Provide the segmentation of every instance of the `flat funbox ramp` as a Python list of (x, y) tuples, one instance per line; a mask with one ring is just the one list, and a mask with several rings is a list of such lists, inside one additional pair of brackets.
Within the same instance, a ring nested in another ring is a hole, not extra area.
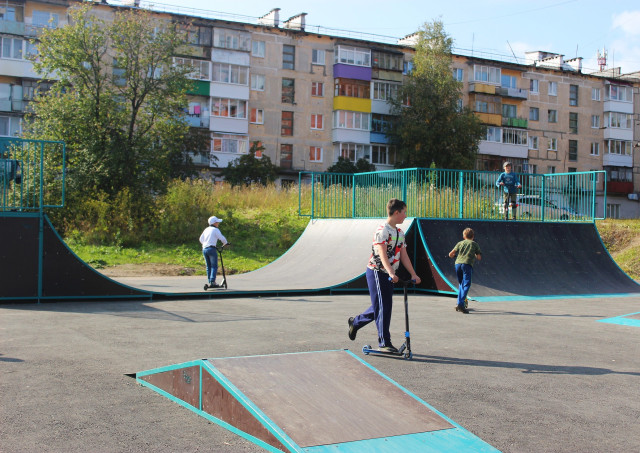
[(483, 250), (482, 258), (474, 267), (473, 280), (469, 296), (487, 300), (491, 298), (519, 296), (536, 297), (610, 295), (624, 295), (640, 292), (640, 286), (619, 268), (606, 249), (593, 223), (449, 220), (437, 219), (419, 219), (418, 226), (427, 257), (419, 259), (428, 259), (457, 292), (457, 280), (453, 261), (447, 254), (462, 237), (462, 231), (469, 226), (475, 231), (475, 239)]
[(350, 452), (369, 451), (498, 451), (441, 414), (347, 350), (275, 355), (205, 359), (137, 373), (136, 378), (138, 382), (157, 391), (178, 403), (271, 451), (313, 452), (328, 451)]

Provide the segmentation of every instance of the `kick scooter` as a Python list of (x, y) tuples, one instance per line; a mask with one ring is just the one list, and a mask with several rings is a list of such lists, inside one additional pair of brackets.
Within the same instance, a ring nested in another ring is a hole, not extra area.
[[(228, 289), (226, 278), (225, 270), (223, 260), (223, 249), (228, 246), (230, 246), (230, 243), (226, 243), (220, 247), (216, 247), (217, 250), (220, 258), (220, 262), (222, 270), (223, 277), (222, 282), (216, 287), (219, 288), (225, 287), (224, 288), (224, 289)], [(209, 289), (210, 288), (216, 288), (215, 286), (214, 286), (206, 284), (205, 283), (204, 288), (205, 291)]]
[(363, 346), (362, 351), (365, 355), (374, 354), (401, 356), (408, 360), (412, 360), (412, 355), (410, 343), (409, 321), (408, 308), (408, 285), (415, 283), (415, 280), (398, 280), (403, 285), (405, 316), (405, 341), (398, 350), (397, 352), (387, 352), (377, 349), (373, 349), (371, 345), (367, 345)]

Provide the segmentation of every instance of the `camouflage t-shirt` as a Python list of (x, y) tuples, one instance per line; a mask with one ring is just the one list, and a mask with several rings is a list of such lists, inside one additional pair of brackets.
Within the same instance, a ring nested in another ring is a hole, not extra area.
[(380, 257), (377, 253), (375, 246), (380, 244), (385, 246), (389, 261), (394, 271), (398, 269), (400, 262), (400, 253), (402, 248), (406, 246), (404, 232), (399, 228), (394, 228), (386, 222), (378, 227), (374, 235), (372, 247), (372, 252), (367, 267), (371, 269), (380, 271), (387, 272), (384, 268)]

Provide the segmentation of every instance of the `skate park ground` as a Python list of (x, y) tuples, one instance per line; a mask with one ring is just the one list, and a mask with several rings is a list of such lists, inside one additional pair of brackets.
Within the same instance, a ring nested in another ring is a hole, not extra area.
[[(361, 355), (363, 344), (375, 344), (376, 332), (373, 324), (363, 328), (353, 343), (347, 337), (347, 318), (365, 309), (370, 302), (366, 294), (198, 300), (90, 302), (0, 305), (0, 452), (176, 452), (260, 452), (265, 450), (142, 386), (126, 374), (207, 357), (224, 357), (342, 349), (348, 348), (377, 369), (486, 442), (504, 452), (640, 452), (640, 320), (636, 314), (628, 325), (598, 321), (640, 312), (640, 296), (470, 303), (471, 315), (454, 312), (455, 299), (451, 297), (409, 294), (409, 305), (413, 359)], [(401, 294), (396, 294), (391, 331), (395, 346), (402, 344), (404, 321)]]

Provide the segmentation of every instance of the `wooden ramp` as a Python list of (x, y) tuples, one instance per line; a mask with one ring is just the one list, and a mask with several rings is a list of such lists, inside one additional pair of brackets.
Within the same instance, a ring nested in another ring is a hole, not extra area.
[(271, 451), (296, 452), (336, 452), (460, 451), (493, 452), (497, 450), (455, 423), (347, 350), (274, 355), (204, 359), (136, 373), (137, 381), (202, 416)]

